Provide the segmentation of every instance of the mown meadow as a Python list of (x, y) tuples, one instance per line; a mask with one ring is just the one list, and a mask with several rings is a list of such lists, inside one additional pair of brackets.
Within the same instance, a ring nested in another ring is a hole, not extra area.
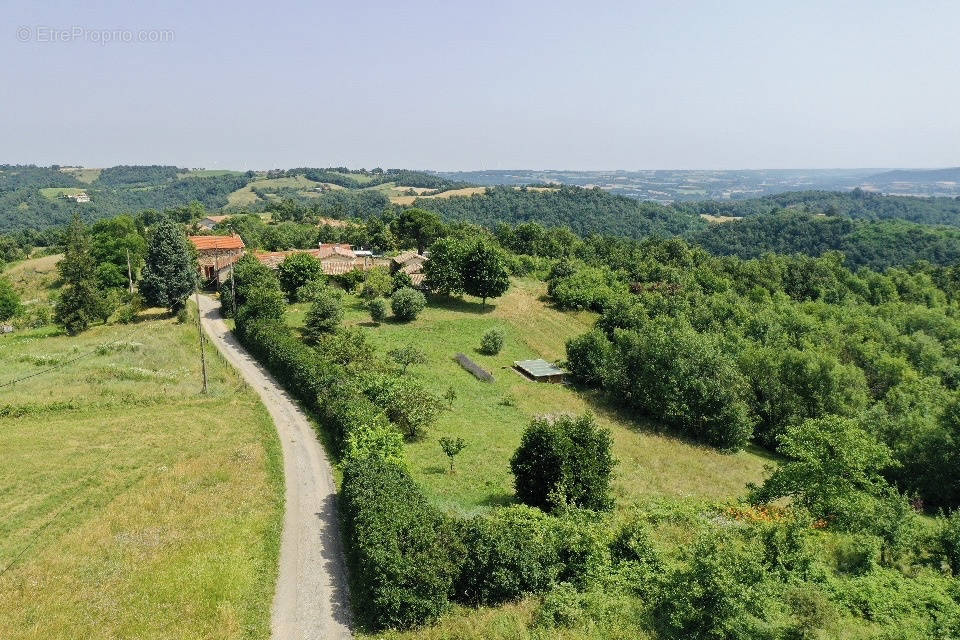
[[(0, 388), (0, 589), (0, 638), (260, 638), (268, 635), (282, 515), (282, 460), (272, 421), (255, 396), (212, 348), (207, 352), (210, 392), (201, 396), (197, 326), (191, 322), (180, 324), (164, 312), (146, 310), (132, 324), (101, 324), (74, 338), (53, 328), (27, 329), (0, 338), (0, 384), (31, 375), (35, 377)], [(24, 273), (45, 277), (50, 258), (16, 264), (12, 279), (28, 299), (51, 291)]]

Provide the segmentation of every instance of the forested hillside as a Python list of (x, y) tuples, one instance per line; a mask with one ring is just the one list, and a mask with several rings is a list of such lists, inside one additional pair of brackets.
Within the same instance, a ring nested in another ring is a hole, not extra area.
[(830, 251), (844, 252), (849, 267), (867, 266), (876, 270), (893, 265), (908, 265), (922, 259), (939, 265), (955, 264), (960, 258), (960, 230), (951, 227), (924, 225), (897, 220), (870, 221), (792, 211), (783, 211), (779, 213), (764, 214), (729, 223), (711, 225), (706, 229), (691, 234), (688, 239), (717, 255), (732, 255), (744, 258), (754, 258), (769, 252), (818, 256)]
[(485, 194), (444, 199), (417, 198), (413, 206), (437, 212), (446, 219), (464, 221), (491, 227), (500, 221), (514, 224), (535, 221), (548, 226), (565, 226), (579, 234), (599, 233), (637, 238), (653, 235), (673, 235), (699, 228), (705, 225), (696, 215), (667, 206), (609, 194), (603, 190), (566, 187), (539, 190), (507, 187), (490, 187)]
[(855, 189), (849, 192), (823, 191), (791, 191), (756, 199), (724, 202), (718, 201), (686, 202), (673, 205), (676, 209), (690, 213), (726, 216), (750, 216), (776, 212), (781, 209), (790, 208), (808, 212), (871, 220), (898, 219), (927, 224), (940, 224), (960, 226), (960, 198), (927, 198), (904, 196), (888, 196)]

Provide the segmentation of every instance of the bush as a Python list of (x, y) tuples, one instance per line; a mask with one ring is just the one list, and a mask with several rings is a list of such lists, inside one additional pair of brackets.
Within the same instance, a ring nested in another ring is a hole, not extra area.
[(583, 335), (568, 341), (566, 345), (567, 364), (573, 378), (582, 384), (590, 386), (595, 386), (601, 383), (605, 371), (608, 366), (613, 345), (602, 331), (595, 329)]
[(318, 294), (315, 298), (305, 317), (304, 335), (310, 342), (316, 342), (321, 336), (334, 332), (339, 326), (343, 317), (343, 308), (340, 293), (332, 288), (327, 287), (326, 291)]
[(366, 272), (364, 281), (360, 289), (360, 297), (369, 301), (378, 298), (390, 295), (393, 290), (393, 281), (389, 273), (384, 268), (375, 268)]
[(412, 288), (413, 284), (411, 276), (406, 271), (396, 271), (392, 277), (392, 293), (395, 293), (400, 290), (406, 288)]
[(296, 300), (299, 302), (313, 302), (319, 296), (325, 293), (330, 288), (324, 279), (316, 279), (308, 282), (299, 288), (296, 293)]
[(942, 523), (941, 544), (946, 558), (952, 570), (954, 576), (960, 576), (960, 510), (952, 512)]
[(237, 307), (233, 290), (230, 287), (226, 286), (219, 289), (220, 309), (221, 315), (225, 318), (231, 318), (236, 315)]
[(443, 407), (442, 401), (434, 394), (428, 391), (415, 381), (404, 377), (378, 376), (369, 380), (365, 392), (375, 405), (382, 407), (390, 421), (410, 440), (418, 439), (424, 436), (428, 428), (433, 425)]
[(465, 553), (450, 521), (429, 503), (406, 472), (397, 465), (372, 456), (345, 465), (340, 500), (358, 599), (363, 604), (357, 609), (368, 615), (370, 625), (377, 629), (413, 627), (433, 621), (447, 609), (455, 580), (461, 573), (459, 565)]
[(405, 322), (414, 320), (426, 306), (426, 297), (420, 292), (411, 288), (402, 288), (394, 293), (391, 299), (391, 306), (394, 316), (399, 320)]
[(609, 509), (612, 505), (609, 483), (615, 461), (612, 456), (612, 440), (608, 431), (599, 428), (591, 415), (586, 414), (578, 418), (563, 415), (552, 420), (545, 417), (535, 418), (524, 432), (520, 445), (511, 459), (511, 468), (514, 474), (516, 493), (521, 502), (546, 510), (572, 506), (590, 509)]
[(379, 324), (385, 320), (387, 313), (387, 308), (386, 303), (383, 298), (376, 298), (369, 301), (367, 305), (372, 321)]
[(8, 279), (4, 277), (0, 277), (0, 321), (7, 321), (20, 313), (22, 308), (19, 296)]
[(643, 332), (616, 330), (611, 358), (604, 377), (604, 389), (635, 411), (665, 422), (690, 437), (725, 450), (739, 450), (749, 442), (753, 428), (745, 401), (746, 382), (718, 338), (714, 335), (697, 333), (689, 325), (668, 318), (651, 322)]
[(731, 534), (713, 531), (698, 540), (684, 555), (684, 564), (669, 575), (657, 606), (657, 615), (674, 637), (725, 640), (753, 640), (757, 638), (772, 637), (767, 619), (770, 606), (770, 584), (758, 550), (754, 547), (742, 548)]
[(556, 548), (556, 540), (550, 518), (541, 512), (525, 507), (518, 506), (496, 510), (489, 516), (477, 516), (460, 524), (460, 535), (467, 552), (456, 586), (457, 601), (471, 605), (492, 605), (517, 599), (528, 593), (540, 593), (550, 588), (558, 575), (561, 567)]
[(290, 300), (298, 299), (298, 293), (301, 288), (308, 283), (315, 280), (322, 280), (324, 274), (321, 262), (311, 254), (304, 252), (297, 252), (287, 256), (280, 264), (277, 269), (277, 275), (282, 289)]
[(258, 287), (246, 293), (246, 302), (237, 310), (236, 321), (238, 327), (255, 320), (283, 320), (286, 310), (286, 301), (282, 293), (279, 289), (264, 287)]
[(487, 355), (497, 355), (503, 347), (505, 336), (503, 329), (496, 327), (486, 331), (481, 338), (480, 345), (480, 352)]

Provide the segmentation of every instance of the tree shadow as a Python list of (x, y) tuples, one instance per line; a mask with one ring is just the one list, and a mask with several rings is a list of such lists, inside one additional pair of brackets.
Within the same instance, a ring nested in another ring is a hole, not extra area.
[(489, 303), (484, 305), (479, 301), (468, 300), (464, 298), (435, 295), (429, 295), (429, 301), (431, 306), (447, 310), (475, 314), (487, 314), (493, 312), (496, 307)]
[(516, 503), (515, 495), (505, 491), (501, 491), (496, 493), (491, 493), (480, 501), (479, 504), (489, 507), (503, 507), (512, 505)]
[(449, 468), (441, 465), (431, 465), (423, 468), (424, 473), (432, 475), (444, 475), (449, 472)]

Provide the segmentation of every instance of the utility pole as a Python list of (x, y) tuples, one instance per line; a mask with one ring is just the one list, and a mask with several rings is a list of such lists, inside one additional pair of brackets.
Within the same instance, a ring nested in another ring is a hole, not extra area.
[(203, 382), (202, 390), (201, 394), (206, 394), (208, 391), (208, 384), (206, 363), (205, 359), (204, 338), (201, 322), (201, 314), (199, 292), (199, 287), (195, 292), (195, 297), (198, 316), (198, 329), (200, 348), (201, 365)]
[(128, 272), (129, 291), (132, 295), (134, 292), (132, 277), (132, 271), (130, 258), (129, 249), (126, 249), (126, 253)]

